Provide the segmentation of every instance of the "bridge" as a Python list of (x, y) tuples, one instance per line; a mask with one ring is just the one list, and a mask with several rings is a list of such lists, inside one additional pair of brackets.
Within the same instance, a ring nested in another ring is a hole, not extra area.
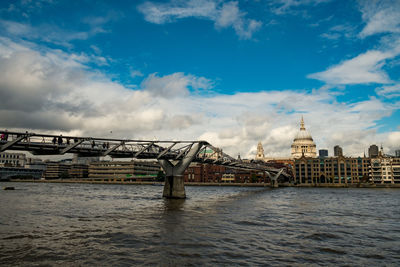
[(277, 185), (277, 180), (280, 175), (288, 176), (283, 169), (276, 169), (260, 162), (249, 162), (234, 158), (226, 154), (220, 149), (211, 145), (206, 141), (179, 141), (139, 140), (123, 139), (101, 138), (38, 134), (30, 132), (10, 132), (6, 130), (0, 130), (1, 139), (0, 142), (0, 152), (11, 150), (27, 151), (35, 155), (63, 155), (69, 153), (73, 153), (84, 157), (105, 156), (109, 156), (113, 158), (152, 159), (157, 160), (163, 169), (166, 175), (163, 193), (163, 197), (170, 198), (186, 198), (183, 173), (191, 162), (209, 163), (239, 169), (260, 171), (269, 176), (273, 185)]

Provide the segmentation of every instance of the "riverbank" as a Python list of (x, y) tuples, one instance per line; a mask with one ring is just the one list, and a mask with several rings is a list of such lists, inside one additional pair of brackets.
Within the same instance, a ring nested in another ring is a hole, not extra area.
[[(13, 179), (9, 182), (20, 182), (43, 183), (75, 183), (98, 184), (106, 184), (141, 185), (146, 185), (163, 186), (165, 182), (143, 181), (136, 181), (104, 180), (105, 181), (99, 180), (75, 179), (65, 179), (43, 180), (35, 180), (17, 179)], [(250, 187), (268, 187), (271, 185), (268, 183), (202, 183), (186, 182), (184, 186), (227, 186)]]
[[(44, 180), (34, 180), (18, 179), (14, 179), (9, 182), (20, 182), (43, 183), (75, 183), (98, 184), (107, 184), (140, 185), (144, 185), (163, 186), (165, 182), (143, 181), (131, 181), (109, 180), (104, 180), (74, 179), (66, 179)], [(368, 183), (352, 184), (299, 184), (295, 185), (295, 184), (286, 183), (284, 184), (280, 184), (279, 187), (293, 187), (308, 188), (312, 187), (329, 188), (400, 188), (400, 184), (372, 184)], [(184, 186), (220, 186), (243, 187), (270, 187), (270, 183), (204, 183), (186, 182)]]

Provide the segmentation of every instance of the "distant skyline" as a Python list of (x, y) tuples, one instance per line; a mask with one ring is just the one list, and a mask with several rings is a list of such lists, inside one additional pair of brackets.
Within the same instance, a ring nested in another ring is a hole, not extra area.
[(266, 156), (289, 156), (293, 139), (299, 128), (302, 115), (318, 149), (328, 149), (331, 156), (335, 145), (341, 145), (344, 155), (353, 156), (363, 155), (371, 144), (382, 145), (386, 153), (394, 154), (400, 143), (400, 0), (385, 1), (365, 0), (353, 1), (317, 0), (225, 1), (221, 0), (117, 1), (16, 0), (0, 1), (0, 128), (12, 130), (27, 130), (48, 133), (120, 138), (206, 140), (233, 156), (253, 158), (259, 141), (263, 144)]

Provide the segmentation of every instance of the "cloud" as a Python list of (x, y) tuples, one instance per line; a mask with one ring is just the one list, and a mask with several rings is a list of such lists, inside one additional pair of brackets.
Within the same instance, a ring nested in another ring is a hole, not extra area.
[(239, 10), (239, 6), (237, 1), (224, 2), (213, 0), (194, 0), (184, 1), (174, 0), (167, 3), (162, 3), (146, 2), (138, 6), (138, 10), (143, 14), (146, 21), (157, 24), (171, 23), (179, 19), (191, 17), (214, 21), (216, 29), (223, 28), (227, 28), (232, 27), (240, 38), (245, 39), (250, 39), (256, 31), (260, 29), (262, 22), (252, 19), (247, 19), (245, 12)]
[(350, 38), (356, 35), (355, 33), (356, 27), (349, 24), (338, 24), (340, 25), (336, 25), (330, 28), (327, 32), (320, 35), (322, 37), (331, 40), (337, 40), (341, 38), (341, 37)]
[(13, 36), (21, 37), (26, 38), (31, 40), (38, 39), (46, 42), (53, 43), (59, 45), (66, 46), (70, 46), (69, 42), (73, 40), (84, 40), (88, 39), (91, 34), (90, 32), (83, 32), (69, 31), (63, 30), (53, 25), (41, 25), (36, 27), (18, 22), (4, 20), (0, 20), (0, 27), (7, 33)]
[(173, 97), (181, 97), (189, 95), (189, 87), (195, 90), (209, 89), (213, 86), (211, 81), (203, 77), (197, 77), (193, 75), (186, 75), (180, 72), (172, 74), (161, 77), (157, 76), (157, 73), (150, 74), (142, 83), (141, 86), (145, 91), (150, 92), (154, 95), (168, 98)]
[(130, 73), (131, 77), (133, 78), (138, 77), (142, 77), (144, 76), (142, 72), (138, 70), (132, 70)]
[(397, 84), (393, 85), (380, 87), (376, 89), (376, 93), (381, 96), (388, 98), (391, 98), (400, 97), (400, 84)]
[(325, 71), (311, 74), (306, 77), (321, 80), (328, 84), (335, 85), (358, 84), (379, 83), (383, 84), (390, 83), (390, 79), (386, 73), (382, 68), (385, 63), (385, 60), (393, 57), (393, 54), (389, 52), (383, 52), (375, 50), (371, 50), (354, 58), (345, 61), (329, 68)]
[(84, 31), (80, 30), (80, 31), (64, 29), (52, 24), (42, 24), (34, 26), (21, 22), (0, 19), (0, 29), (4, 34), (6, 36), (17, 37), (29, 40), (39, 40), (65, 47), (72, 47), (71, 42), (77, 40), (86, 40), (100, 33), (107, 33), (108, 31), (105, 27), (107, 23), (114, 21), (124, 16), (122, 14), (114, 11), (109, 11), (108, 13), (102, 16), (94, 17), (87, 17), (82, 20)]
[(382, 143), (388, 153), (398, 148), (398, 134), (392, 133), (376, 133), (377, 121), (398, 109), (395, 105), (389, 105), (376, 98), (371, 98), (367, 101), (352, 103), (338, 103), (334, 94), (327, 90), (301, 91), (270, 91), (251, 93), (238, 93), (230, 95), (210, 94), (199, 94), (195, 90), (210, 90), (214, 84), (209, 79), (179, 72), (167, 75), (151, 74), (147, 76), (137, 90), (132, 90), (96, 71), (92, 71), (80, 57), (57, 50), (38, 48), (27, 43), (16, 43), (6, 38), (0, 38), (0, 120), (2, 129), (42, 132), (67, 135), (72, 134), (87, 136), (145, 139), (189, 140), (204, 139), (233, 156), (240, 153), (242, 157), (254, 157), (255, 147), (260, 140), (263, 144), (267, 156), (289, 156), (291, 143), (299, 127), (299, 118), (304, 115), (307, 128), (311, 133), (319, 148), (331, 148), (337, 144), (342, 145), (346, 155), (362, 155), (363, 151), (373, 142)]
[(362, 31), (358, 34), (362, 38), (381, 33), (400, 33), (400, 2), (396, 0), (373, 0), (375, 1), (367, 0), (360, 0), (360, 6), (363, 20), (366, 24)]
[(276, 14), (280, 15), (282, 14), (294, 12), (293, 9), (298, 8), (296, 7), (307, 5), (311, 5), (315, 6), (322, 3), (330, 2), (332, 0), (275, 0), (270, 4), (272, 7), (272, 11)]

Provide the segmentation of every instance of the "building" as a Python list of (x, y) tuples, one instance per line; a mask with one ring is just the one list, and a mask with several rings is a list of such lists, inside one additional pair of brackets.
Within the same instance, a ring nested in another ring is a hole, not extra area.
[(0, 167), (0, 180), (21, 179), (41, 179), (42, 177), (43, 170), (37, 169), (30, 169), (18, 167)]
[(72, 161), (73, 164), (83, 164), (88, 165), (92, 162), (96, 162), (100, 161), (100, 157), (84, 157), (77, 155), (79, 154), (74, 154)]
[(256, 160), (264, 160), (265, 156), (264, 155), (264, 150), (262, 145), (260, 141), (257, 146), (257, 153), (255, 159)]
[(373, 144), (375, 145), (371, 145), (368, 150), (368, 154), (370, 158), (378, 157), (379, 153), (379, 149), (377, 145)]
[(26, 155), (22, 153), (17, 153), (1, 152), (0, 155), (0, 166), (11, 167), (24, 167), (26, 162)]
[(380, 156), (372, 158), (371, 157), (370, 173), (371, 179), (374, 183), (389, 184), (400, 183), (400, 158), (396, 157), (389, 157)]
[(360, 158), (362, 157), (355, 158), (339, 156), (340, 157), (314, 158), (303, 157), (295, 160), (294, 175), (294, 180), (296, 184), (352, 184), (369, 181), (370, 173), (369, 169), (370, 163), (370, 158)]
[(328, 157), (328, 150), (326, 149), (320, 149), (319, 152), (319, 157), (325, 158), (323, 157)]
[(46, 169), (44, 173), (44, 179), (48, 180), (51, 179), (69, 178), (69, 171), (71, 167), (71, 165), (58, 162), (46, 162)]
[(77, 179), (88, 178), (88, 165), (84, 164), (71, 164), (71, 168), (68, 170), (69, 178), (73, 178)]
[(243, 170), (230, 168), (223, 166), (205, 163), (200, 163), (192, 162), (189, 166), (185, 171), (184, 176), (184, 182), (209, 183), (234, 182), (236, 183), (265, 182), (265, 173), (247, 170)]
[(217, 165), (204, 163), (205, 164), (201, 163), (192, 162), (186, 170), (185, 169), (184, 176), (184, 181), (187, 182), (210, 183), (216, 182), (215, 183), (221, 182), (222, 178), (225, 173), (227, 173), (227, 168), (224, 166)]
[(337, 146), (334, 146), (334, 155), (335, 157), (339, 157), (343, 156), (343, 150), (339, 145), (335, 145)]
[(298, 133), (297, 133), (291, 146), (291, 154), (292, 158), (300, 158), (304, 156), (306, 157), (310, 157), (314, 158), (317, 156), (316, 151), (316, 146), (311, 135), (306, 129), (304, 123), (303, 117), (302, 116), (300, 123), (300, 129)]
[(395, 157), (396, 157), (400, 158), (400, 150), (395, 150)]
[(90, 163), (89, 168), (89, 179), (110, 180), (133, 181), (155, 180), (161, 170), (160, 165), (155, 161), (101, 161)]
[(230, 183), (235, 182), (235, 174), (233, 173), (226, 173), (222, 175), (221, 182)]
[(222, 156), (222, 149), (216, 148), (215, 151), (212, 149), (207, 148), (202, 150), (201, 150), (198, 155), (198, 157), (208, 159), (217, 160), (221, 158)]

